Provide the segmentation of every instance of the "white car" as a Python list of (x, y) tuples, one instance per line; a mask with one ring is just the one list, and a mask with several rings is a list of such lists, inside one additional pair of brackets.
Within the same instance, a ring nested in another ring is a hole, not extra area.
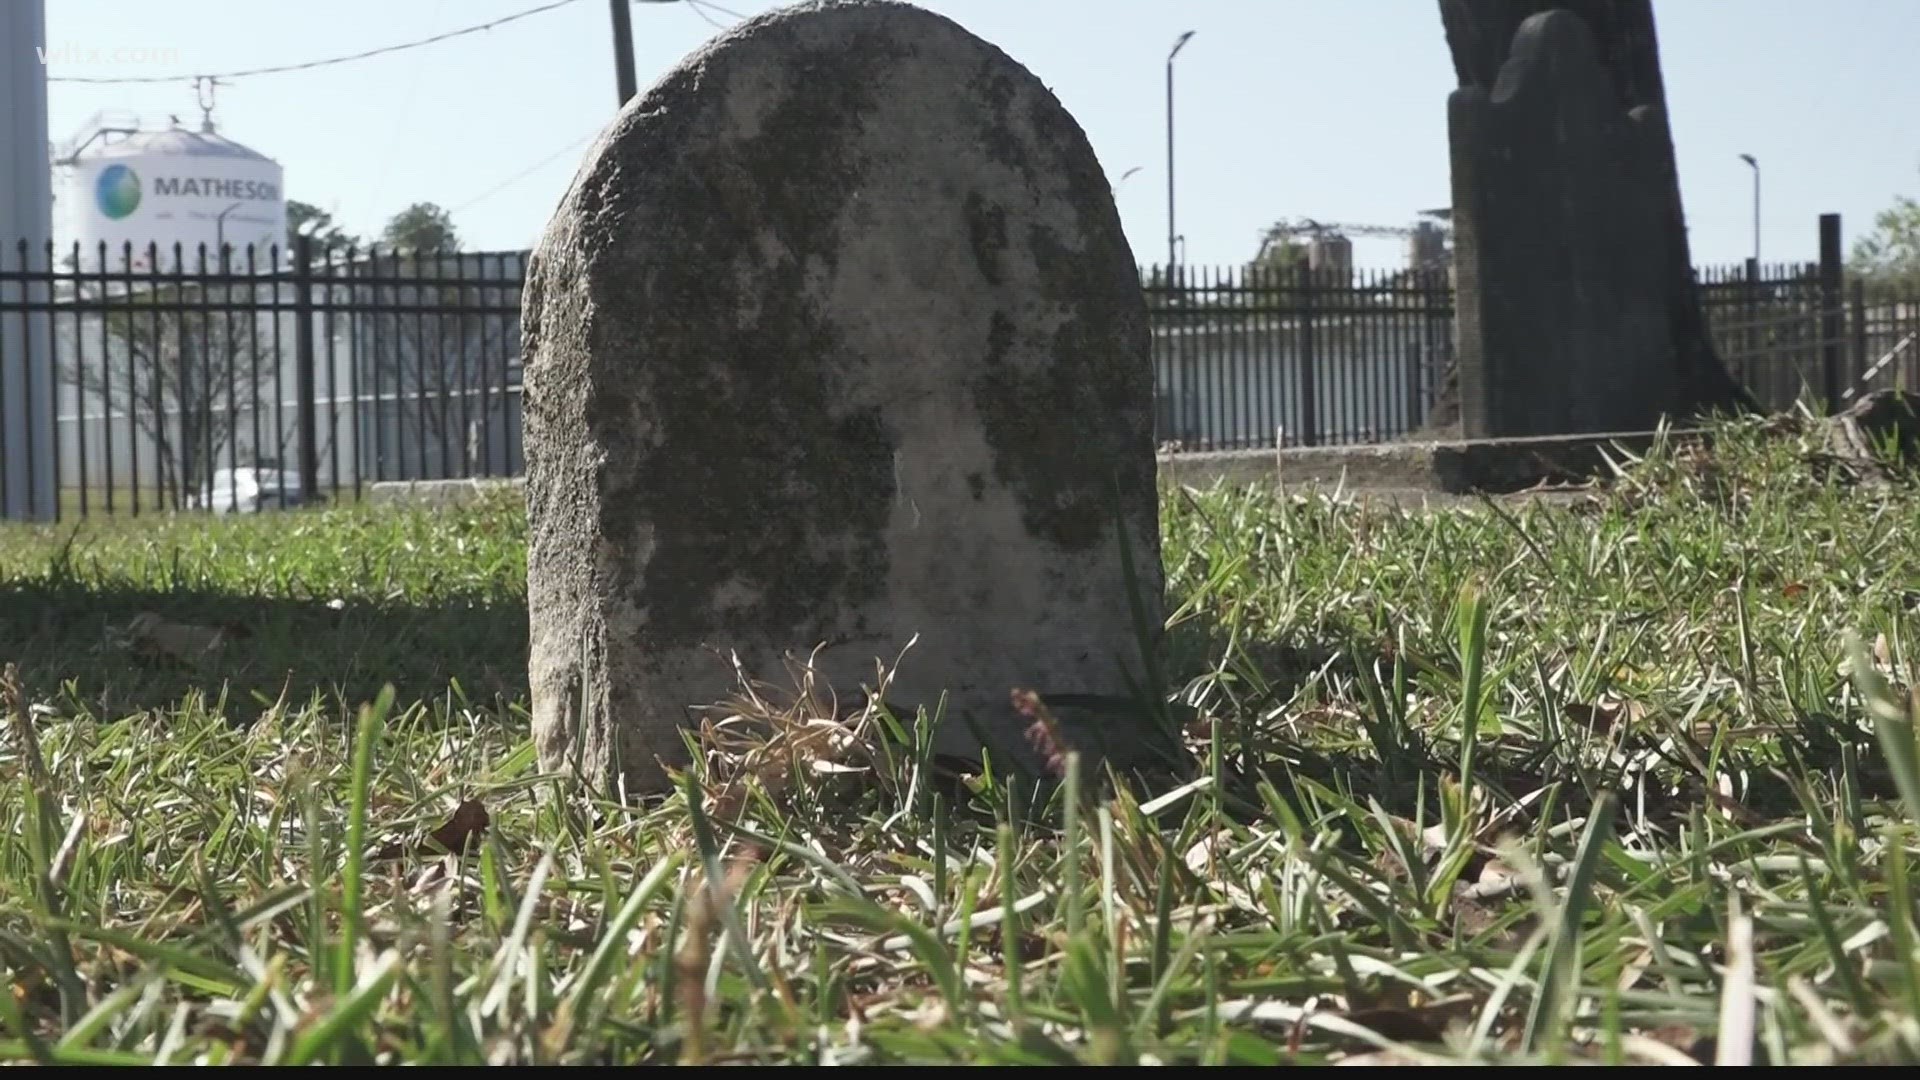
[(218, 468), (212, 475), (210, 485), (202, 488), (197, 504), (216, 513), (248, 513), (269, 509), (299, 506), (303, 501), (299, 475), (295, 472), (263, 467)]

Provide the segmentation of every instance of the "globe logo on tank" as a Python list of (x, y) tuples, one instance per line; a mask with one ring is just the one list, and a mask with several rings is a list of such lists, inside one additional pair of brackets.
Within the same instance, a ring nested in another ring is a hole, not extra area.
[(96, 183), (96, 202), (101, 211), (110, 219), (122, 219), (133, 213), (139, 204), (141, 197), (139, 181), (136, 173), (128, 166), (115, 164), (105, 169), (99, 174)]

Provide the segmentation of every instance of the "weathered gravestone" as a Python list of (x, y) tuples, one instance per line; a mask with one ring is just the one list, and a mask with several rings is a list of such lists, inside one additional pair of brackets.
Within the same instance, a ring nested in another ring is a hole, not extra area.
[[(1118, 535), (1127, 534), (1147, 625), (1162, 620), (1147, 316), (1134, 265), (1104, 176), (1079, 126), (1031, 72), (949, 20), (901, 3), (866, 1), (794, 6), (747, 22), (692, 56), (624, 111), (589, 154), (533, 257), (525, 299), (531, 680), (536, 738), (544, 762), (645, 792), (685, 753), (680, 728), (735, 687), (732, 652), (753, 675), (785, 684), (782, 655), (809, 656), (846, 706), (917, 636), (887, 693), (888, 702), (929, 707), (949, 693), (939, 745), (973, 750), (970, 720), (999, 752), (1024, 750), (1009, 691), (1122, 696), (1141, 666)], [(1114, 756), (1141, 753), (1147, 739), (1123, 730)]]
[(1746, 397), (1721, 366), (1707, 338), (1690, 270), (1650, 7), (1642, 0), (1580, 0), (1561, 8), (1549, 0), (1494, 4), (1441, 0), (1461, 84), (1449, 101), (1458, 298), (1459, 410), (1463, 434), (1473, 437), (1640, 430), (1714, 408), (1739, 408)]

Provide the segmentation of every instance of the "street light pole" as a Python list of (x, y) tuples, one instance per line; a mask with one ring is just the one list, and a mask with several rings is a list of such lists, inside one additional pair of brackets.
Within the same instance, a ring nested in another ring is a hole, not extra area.
[(619, 103), (622, 107), (637, 94), (637, 78), (633, 47), (628, 0), (610, 0), (612, 21), (612, 29)]
[(224, 220), (231, 211), (241, 206), (242, 202), (235, 202), (222, 210), (216, 217), (216, 241), (221, 262), (221, 268), (223, 272), (226, 270), (228, 258), (227, 246), (224, 240)]
[(1759, 267), (1761, 252), (1761, 178), (1760, 167), (1755, 156), (1743, 153), (1739, 156), (1751, 167), (1753, 174), (1753, 258), (1756, 273)]
[(1170, 51), (1166, 64), (1166, 100), (1168, 211), (1167, 229), (1168, 245), (1168, 276), (1170, 284), (1176, 257), (1175, 205), (1174, 116), (1174, 59), (1196, 31), (1189, 30), (1181, 34)]

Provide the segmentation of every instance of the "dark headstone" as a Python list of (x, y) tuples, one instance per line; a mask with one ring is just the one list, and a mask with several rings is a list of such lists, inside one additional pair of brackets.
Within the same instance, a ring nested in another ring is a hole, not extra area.
[(1457, 381), (1436, 412), (1458, 410), (1461, 434), (1474, 438), (1639, 429), (1719, 409), (1738, 409), (1751, 402), (1719, 363), (1706, 334), (1691, 273), (1650, 6), (1643, 0), (1521, 0), (1494, 4), (1440, 0), (1460, 83), (1449, 104), (1459, 299)]
[[(974, 751), (973, 724), (1000, 755), (1027, 754), (1010, 690), (1121, 697), (1141, 666), (1118, 537), (1125, 528), (1148, 626), (1162, 621), (1147, 311), (1107, 182), (1079, 126), (1031, 72), (947, 19), (901, 3), (867, 1), (793, 6), (745, 23), (692, 56), (626, 108), (590, 153), (534, 255), (526, 293), (530, 655), (535, 735), (544, 762), (648, 791), (685, 755), (680, 728), (735, 688), (734, 653), (752, 676), (785, 683), (782, 656), (809, 657), (849, 708), (913, 639), (886, 697), (905, 708), (948, 698), (940, 746)], [(1117, 759), (1139, 753), (1144, 738), (1116, 723)]]

